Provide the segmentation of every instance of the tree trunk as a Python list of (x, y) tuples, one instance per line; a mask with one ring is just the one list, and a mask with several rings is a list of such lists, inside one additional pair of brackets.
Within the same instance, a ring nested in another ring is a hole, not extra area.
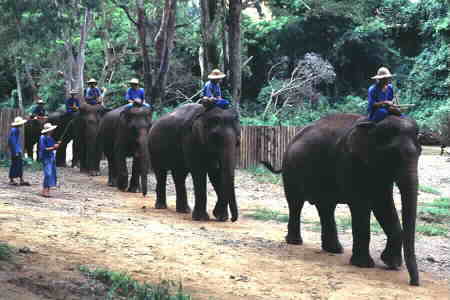
[(155, 102), (161, 103), (164, 98), (167, 75), (169, 68), (170, 55), (173, 48), (173, 41), (175, 33), (177, 0), (165, 0), (165, 5), (160, 28), (155, 38), (155, 43), (156, 61), (158, 64), (155, 83), (153, 88), (152, 97)]
[(203, 66), (201, 72), (202, 80), (206, 83), (208, 74), (212, 69), (219, 66), (218, 44), (217, 31), (218, 23), (220, 19), (220, 5), (218, 5), (216, 0), (200, 0), (201, 12), (201, 18), (202, 50), (198, 53), (203, 55), (199, 58), (202, 60), (201, 66)]
[(74, 83), (75, 87), (81, 91), (84, 87), (84, 76), (85, 56), (86, 44), (88, 32), (91, 26), (92, 22), (92, 9), (87, 7), (84, 16), (84, 21), (81, 25), (80, 32), (80, 41), (78, 49), (78, 54), (76, 57), (75, 81)]
[(144, 2), (143, 0), (136, 0), (137, 10), (137, 21), (136, 25), (138, 30), (139, 42), (141, 50), (141, 55), (143, 62), (143, 73), (144, 81), (145, 97), (145, 101), (150, 104), (153, 104), (153, 99), (151, 99), (152, 83), (151, 65), (147, 45), (146, 15), (145, 11)]
[(32, 93), (31, 97), (34, 103), (37, 100), (38, 96), (38, 88), (34, 79), (31, 72), (31, 65), (27, 63), (25, 63), (25, 74), (27, 78), (29, 86), (30, 86), (31, 92)]
[(230, 58), (231, 83), (232, 89), (232, 99), (235, 103), (237, 111), (239, 112), (239, 108), (241, 95), (242, 78), (241, 65), (241, 32), (240, 28), (242, 4), (241, 0), (229, 0), (229, 36)]
[(22, 86), (20, 76), (20, 67), (19, 62), (20, 61), (16, 60), (15, 70), (15, 74), (17, 87), (17, 92), (18, 100), (17, 105), (19, 109), (23, 110), (23, 103)]

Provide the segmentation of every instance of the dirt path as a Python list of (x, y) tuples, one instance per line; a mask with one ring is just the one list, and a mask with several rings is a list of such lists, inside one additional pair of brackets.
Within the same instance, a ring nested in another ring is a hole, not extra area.
[[(449, 239), (418, 236), (417, 248), (422, 283), (421, 287), (409, 287), (407, 270), (389, 271), (383, 268), (379, 256), (385, 242), (384, 235), (375, 235), (371, 244), (377, 267), (372, 269), (360, 269), (347, 264), (351, 253), (351, 236), (349, 232), (339, 235), (346, 251), (344, 255), (333, 255), (320, 251), (320, 232), (304, 231), (303, 236), (305, 242), (304, 246), (291, 246), (283, 242), (287, 224), (257, 221), (245, 216), (259, 206), (287, 212), (282, 187), (274, 184), (259, 184), (248, 172), (238, 171), (236, 184), (241, 216), (237, 223), (193, 222), (189, 216), (174, 213), (175, 201), (173, 187), (168, 192), (169, 210), (153, 210), (154, 194), (144, 198), (138, 194), (121, 193), (107, 186), (105, 176), (90, 178), (71, 169), (58, 169), (61, 185), (55, 192), (53, 198), (45, 199), (38, 196), (41, 174), (27, 174), (33, 185), (29, 187), (11, 187), (6, 184), (7, 170), (0, 168), (0, 176), (5, 179), (0, 184), (0, 239), (18, 248), (29, 247), (33, 253), (20, 254), (23, 267), (13, 270), (0, 270), (0, 299), (96, 299), (89, 295), (90, 288), (77, 272), (78, 266), (83, 265), (127, 272), (135, 278), (156, 283), (162, 279), (181, 280), (185, 289), (197, 299), (307, 299), (448, 299), (449, 250)], [(421, 183), (438, 189), (446, 195), (450, 195), (449, 169), (450, 163), (445, 164), (439, 157), (425, 156), (421, 160)], [(314, 207), (308, 205), (305, 209), (306, 218), (317, 218)], [(435, 196), (421, 193), (419, 201), (431, 201)], [(348, 210), (342, 206), (337, 214), (348, 214)], [(209, 205), (213, 206), (215, 199), (211, 194)], [(151, 175), (150, 186), (154, 188), (154, 179)], [(434, 175), (427, 178), (429, 169)], [(188, 194), (192, 199), (192, 189)]]

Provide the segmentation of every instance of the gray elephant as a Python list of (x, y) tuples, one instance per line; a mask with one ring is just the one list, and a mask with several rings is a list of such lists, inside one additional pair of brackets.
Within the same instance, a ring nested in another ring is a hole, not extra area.
[(232, 221), (236, 221), (238, 217), (238, 211), (236, 201), (234, 183), (234, 173), (240, 140), (240, 128), (238, 114), (234, 109), (224, 109), (217, 107), (205, 107), (199, 104), (188, 104), (180, 107), (171, 113), (164, 116), (154, 123), (149, 133), (149, 149), (152, 166), (156, 176), (157, 182), (156, 192), (157, 196), (155, 207), (161, 209), (166, 208), (166, 181), (167, 171), (171, 171), (176, 186), (176, 211), (184, 213), (190, 212), (186, 194), (185, 179), (190, 172), (193, 179), (195, 198), (195, 205), (192, 215), (193, 220), (209, 220), (207, 209), (206, 179), (208, 175), (218, 198), (213, 214), (218, 220), (223, 221), (228, 220), (228, 205), (230, 208)]
[[(100, 153), (104, 153), (108, 161), (108, 185), (112, 186), (116, 186), (123, 191), (136, 192), (140, 189), (144, 196), (147, 194), (147, 178), (149, 167), (149, 160), (147, 136), (152, 120), (152, 113), (151, 109), (143, 106), (134, 106), (127, 110), (124, 105), (105, 114), (100, 124), (99, 132), (97, 138), (97, 146)], [(126, 164), (126, 157), (133, 156), (132, 171), (132, 176), (128, 185), (128, 172)]]
[[(370, 215), (372, 211), (387, 236), (387, 244), (380, 258), (389, 267), (395, 269), (402, 265), (401, 249), (403, 245), (406, 264), (409, 272), (411, 285), (420, 285), (415, 253), (415, 232), (418, 186), (418, 159), (421, 152), (421, 147), (417, 140), (418, 128), (414, 121), (406, 117), (389, 116), (378, 123), (361, 122), (363, 116), (352, 114), (337, 114), (325, 117), (302, 129), (291, 141), (284, 155), (282, 170), (274, 170), (268, 163), (264, 164), (274, 172), (282, 172), (285, 192), (289, 208), (289, 220), (286, 241), (291, 244), (302, 244), (300, 229), (300, 216), (304, 202), (308, 201), (316, 206), (322, 227), (322, 250), (334, 253), (342, 253), (343, 249), (338, 239), (334, 213), (337, 203), (346, 203), (350, 208), (352, 221), (353, 243), (353, 252), (350, 263), (360, 267), (374, 267), (374, 262), (369, 254), (370, 231)], [(401, 194), (403, 230), (398, 217), (393, 199), (393, 186), (396, 182)]]

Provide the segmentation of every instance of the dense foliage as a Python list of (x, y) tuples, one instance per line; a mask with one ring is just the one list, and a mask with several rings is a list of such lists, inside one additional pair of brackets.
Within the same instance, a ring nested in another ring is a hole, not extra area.
[[(394, 85), (400, 103), (416, 104), (408, 113), (422, 125), (437, 129), (444, 116), (450, 113), (449, 91), (450, 81), (450, 19), (447, 0), (371, 0), (367, 1), (333, 0), (267, 0), (255, 2), (263, 6), (264, 16), (244, 13), (241, 26), (243, 34), (242, 45), (243, 76), (241, 110), (243, 122), (249, 124), (269, 124), (302, 125), (333, 111), (364, 113), (366, 108), (366, 93), (371, 82), (370, 78), (380, 66), (386, 66), (395, 74)], [(67, 0), (48, 1), (26, 0), (1, 0), (2, 13), (0, 35), (3, 45), (0, 51), (0, 106), (18, 106), (18, 80), (22, 82), (23, 104), (29, 108), (33, 103), (33, 89), (46, 101), (49, 109), (55, 109), (62, 104), (65, 96), (62, 70), (67, 59), (67, 38), (73, 48), (80, 41), (79, 28), (83, 20), (83, 11), (90, 8), (93, 12), (93, 24), (87, 36), (85, 78), (95, 77), (108, 89), (106, 105), (114, 107), (122, 104), (127, 81), (132, 77), (142, 78), (142, 61), (139, 50), (137, 29), (121, 7), (122, 0), (95, 1)], [(177, 9), (177, 24), (165, 98), (158, 106), (158, 114), (186, 101), (196, 101), (202, 84), (199, 61), (199, 50), (201, 42), (200, 21), (201, 10), (197, 0), (180, 0)], [(148, 17), (149, 52), (153, 54), (153, 42), (161, 21), (163, 1), (144, 1)], [(110, 74), (106, 76), (108, 52), (114, 60)], [(304, 64), (308, 54), (317, 57), (316, 64)], [(227, 15), (221, 11), (225, 15), (217, 33), (227, 29)], [(219, 55), (227, 54), (227, 50), (219, 43)], [(229, 83), (224, 81), (225, 94), (230, 95)], [(228, 60), (222, 58), (219, 67), (224, 68)], [(129, 11), (134, 12), (135, 6), (130, 2)], [(288, 85), (294, 77), (294, 84)]]

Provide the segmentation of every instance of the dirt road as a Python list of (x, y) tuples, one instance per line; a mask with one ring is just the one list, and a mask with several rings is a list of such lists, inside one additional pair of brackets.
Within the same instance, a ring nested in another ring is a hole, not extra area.
[[(284, 299), (448, 299), (448, 284), (445, 278), (449, 270), (449, 239), (432, 237), (418, 236), (417, 249), (421, 274), (421, 287), (409, 287), (407, 270), (391, 271), (384, 269), (379, 257), (385, 241), (384, 234), (375, 235), (371, 245), (377, 266), (372, 269), (359, 269), (348, 264), (351, 253), (351, 235), (349, 231), (339, 235), (346, 251), (344, 255), (331, 255), (320, 250), (320, 233), (313, 231), (303, 231), (304, 246), (291, 246), (283, 242), (287, 224), (271, 221), (257, 221), (245, 215), (261, 207), (287, 212), (282, 186), (258, 183), (252, 175), (243, 171), (238, 171), (236, 184), (241, 216), (237, 223), (193, 222), (190, 215), (176, 214), (173, 187), (168, 192), (169, 210), (154, 210), (154, 192), (145, 198), (138, 194), (122, 193), (106, 186), (106, 177), (89, 177), (72, 169), (58, 169), (61, 184), (52, 198), (46, 199), (39, 196), (41, 173), (26, 174), (32, 183), (32, 187), (12, 187), (7, 184), (7, 169), (0, 169), (0, 236), (0, 240), (18, 248), (28, 247), (32, 252), (19, 255), (23, 266), (13, 270), (0, 270), (0, 299), (93, 299), (78, 272), (78, 266), (100, 267), (128, 273), (138, 280), (158, 283), (161, 279), (180, 280), (187, 291), (197, 299)], [(421, 160), (421, 183), (440, 188), (441, 192), (450, 194), (448, 178), (450, 164), (444, 165), (438, 157), (424, 156)], [(304, 216), (318, 220), (314, 207), (307, 205)], [(427, 201), (436, 196), (421, 194), (420, 201)], [(210, 193), (209, 208), (213, 207), (216, 198)], [(345, 206), (338, 209), (338, 214), (349, 214)], [(426, 170), (431, 170), (433, 179), (427, 179)], [(154, 188), (154, 179), (151, 175), (150, 188)], [(188, 190), (189, 196), (192, 205), (192, 190)]]

